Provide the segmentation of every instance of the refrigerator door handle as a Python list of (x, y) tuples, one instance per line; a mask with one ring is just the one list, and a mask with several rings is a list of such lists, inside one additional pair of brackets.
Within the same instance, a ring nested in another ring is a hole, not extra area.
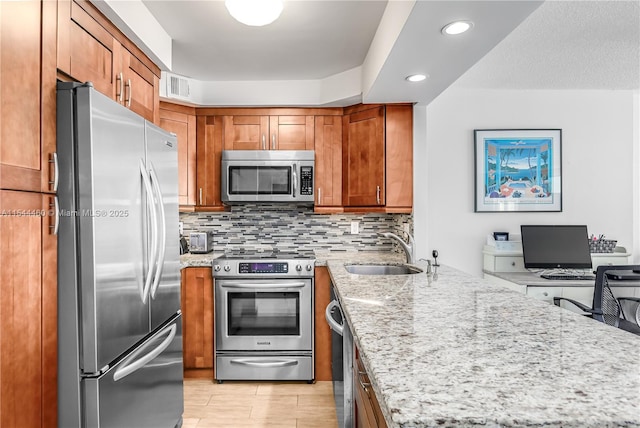
[(167, 337), (163, 342), (150, 352), (138, 359), (138, 358), (150, 345), (152, 341), (141, 347), (137, 350), (123, 362), (121, 367), (116, 370), (113, 376), (114, 382), (122, 379), (140, 369), (154, 359), (169, 347), (176, 334), (177, 326), (176, 324), (172, 324), (170, 328), (159, 334), (161, 335), (169, 333)]
[(166, 244), (166, 224), (164, 200), (163, 200), (158, 178), (152, 163), (150, 163), (150, 169), (151, 181), (158, 201), (160, 218), (160, 234), (161, 238), (157, 241), (159, 247), (157, 259), (157, 266), (153, 283), (151, 290), (151, 297), (154, 298), (159, 285), (164, 265)]
[(148, 269), (143, 289), (141, 291), (142, 304), (146, 304), (148, 298), (153, 277), (153, 274), (157, 257), (157, 216), (156, 207), (153, 195), (153, 190), (142, 158), (140, 161), (140, 171), (146, 192), (147, 202), (151, 211), (151, 246), (152, 252), (148, 260)]

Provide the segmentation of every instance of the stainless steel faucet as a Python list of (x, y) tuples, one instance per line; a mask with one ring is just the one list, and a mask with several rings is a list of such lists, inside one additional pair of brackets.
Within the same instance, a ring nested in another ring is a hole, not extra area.
[(407, 234), (409, 239), (408, 245), (403, 239), (396, 235), (387, 231), (386, 233), (380, 234), (385, 237), (390, 238), (397, 240), (399, 244), (404, 251), (406, 256), (407, 263), (412, 264), (414, 263), (414, 253), (415, 245), (414, 238), (409, 234)]

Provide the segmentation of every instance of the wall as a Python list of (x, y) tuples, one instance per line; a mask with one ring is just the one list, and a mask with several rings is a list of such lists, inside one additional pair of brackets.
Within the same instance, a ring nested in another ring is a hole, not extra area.
[[(366, 251), (387, 251), (400, 249), (388, 239), (380, 237), (378, 233), (391, 232), (401, 235), (405, 227), (411, 229), (412, 219), (410, 215), (402, 214), (337, 214), (331, 215), (314, 213), (312, 208), (285, 204), (279, 205), (242, 204), (231, 207), (229, 212), (217, 213), (180, 213), (180, 219), (183, 223), (184, 236), (188, 236), (191, 231), (214, 231), (214, 252), (240, 247), (246, 248), (270, 246), (281, 251), (294, 251), (300, 248), (339, 251), (351, 250)], [(350, 234), (352, 221), (359, 221), (359, 234)]]
[[(422, 174), (421, 180), (416, 179), (416, 189), (414, 217), (419, 257), (430, 257), (431, 249), (438, 249), (442, 262), (475, 275), (482, 274), (482, 248), (488, 234), (495, 230), (519, 233), (520, 224), (586, 224), (590, 234), (604, 234), (632, 252), (637, 225), (633, 222), (639, 196), (634, 193), (634, 167), (637, 163), (637, 114), (633, 91), (608, 91), (538, 90), (534, 91), (461, 89), (453, 86), (426, 107), (426, 118), (422, 120), (426, 129), (426, 141), (417, 141), (414, 150), (417, 165), (426, 165), (425, 169), (416, 168), (417, 174)], [(562, 128), (562, 145), (563, 211), (559, 213), (474, 213), (474, 152), (473, 129)]]

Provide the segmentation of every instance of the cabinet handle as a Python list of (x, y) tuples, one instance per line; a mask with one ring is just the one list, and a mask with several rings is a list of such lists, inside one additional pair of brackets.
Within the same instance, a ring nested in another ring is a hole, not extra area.
[(276, 148), (276, 137), (275, 132), (272, 136), (272, 150), (275, 150)]
[(362, 378), (365, 374), (366, 376), (366, 372), (360, 371), (358, 371), (358, 380), (361, 387), (366, 393), (369, 398), (370, 396), (369, 389), (368, 389), (371, 385), (371, 383), (369, 382), (363, 382)]
[[(128, 79), (126, 84), (125, 85), (125, 104), (128, 108), (129, 107), (131, 106), (132, 96), (132, 88), (131, 81), (132, 80)], [(128, 94), (128, 98), (126, 89), (128, 88), (129, 89)]]
[(380, 193), (380, 186), (375, 186), (377, 187), (376, 192), (376, 196), (377, 204), (379, 205), (381, 204)]
[(203, 195), (203, 189), (201, 188), (199, 188), (199, 205), (202, 205)]
[(265, 150), (266, 150), (266, 136), (264, 133), (262, 136), (262, 149)]
[(51, 233), (52, 235), (56, 235), (58, 234), (59, 226), (59, 208), (58, 197), (54, 195), (53, 199), (53, 203), (49, 203), (49, 207), (54, 209), (54, 224), (49, 226), (50, 229), (52, 229)]
[(123, 99), (123, 90), (122, 86), (123, 80), (123, 75), (121, 71), (116, 77), (116, 98), (118, 102), (122, 103)]
[(54, 173), (53, 181), (49, 181), (49, 184), (53, 185), (52, 186), (52, 192), (57, 192), (59, 181), (59, 170), (58, 157), (56, 152), (52, 153), (52, 158), (48, 162), (53, 164), (54, 171), (53, 175)]
[(318, 188), (318, 192), (317, 203), (319, 206), (321, 203), (321, 188)]

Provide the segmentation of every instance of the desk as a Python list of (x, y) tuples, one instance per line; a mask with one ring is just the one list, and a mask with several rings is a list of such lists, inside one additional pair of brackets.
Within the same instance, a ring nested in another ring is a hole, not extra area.
[[(573, 299), (590, 306), (593, 300), (594, 280), (549, 280), (540, 278), (538, 274), (530, 272), (492, 272), (485, 270), (484, 275), (485, 279), (495, 284), (500, 285), (521, 293), (553, 304), (553, 297), (563, 297)], [(616, 297), (640, 297), (640, 281), (609, 281), (610, 287)], [(566, 302), (561, 302), (562, 307), (578, 313), (583, 313), (575, 306)]]

